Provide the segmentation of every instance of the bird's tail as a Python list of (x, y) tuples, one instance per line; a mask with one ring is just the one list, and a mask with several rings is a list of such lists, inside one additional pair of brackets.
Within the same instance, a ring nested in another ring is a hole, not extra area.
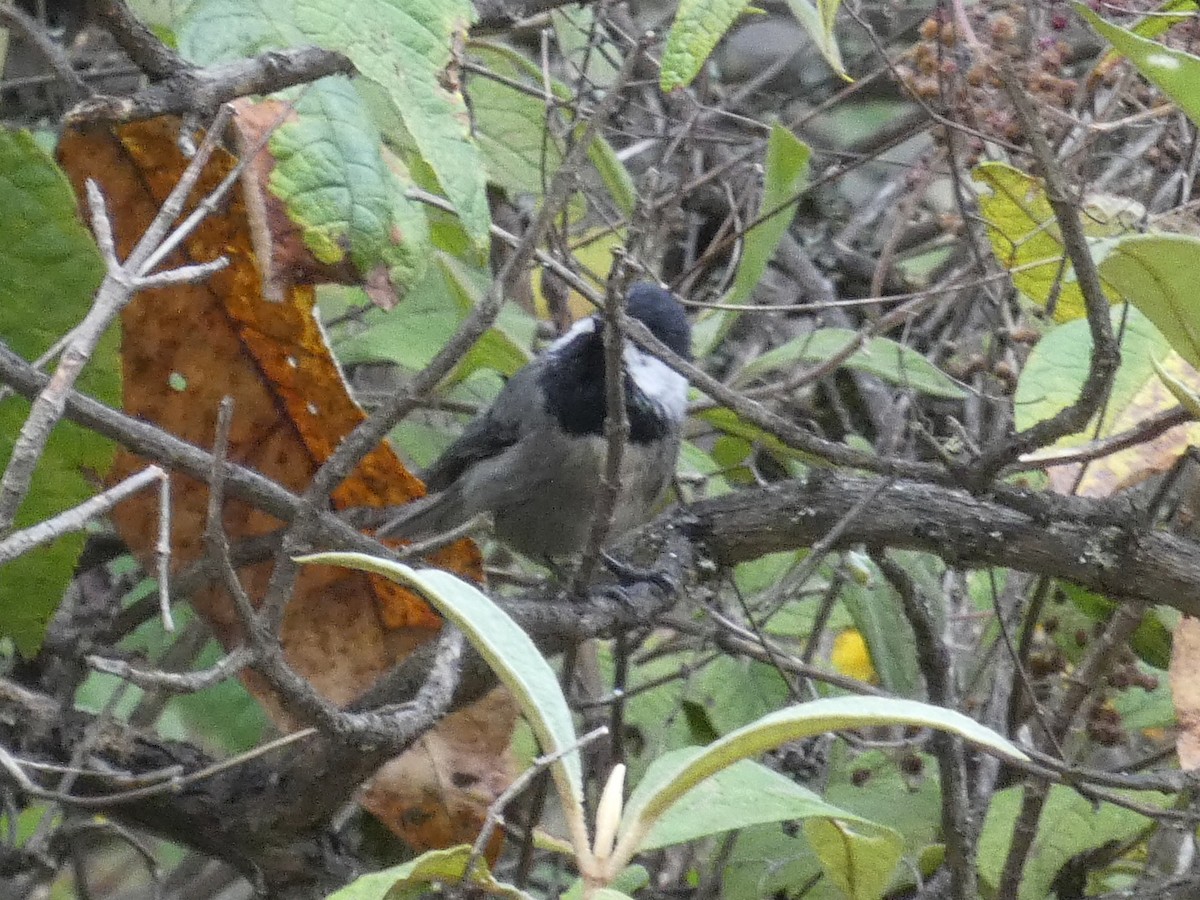
[(453, 485), (445, 491), (420, 498), (401, 507), (398, 514), (377, 531), (379, 537), (393, 537), (409, 540), (424, 540), (452, 530), (465, 522), (469, 517), (464, 507), (461, 487)]

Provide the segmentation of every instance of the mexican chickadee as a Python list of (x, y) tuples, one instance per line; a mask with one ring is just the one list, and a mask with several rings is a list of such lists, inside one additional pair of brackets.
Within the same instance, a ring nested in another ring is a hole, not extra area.
[[(445, 533), (484, 511), (493, 514), (496, 538), (530, 558), (543, 562), (577, 553), (586, 545), (602, 478), (607, 447), (604, 429), (606, 410), (603, 323), (599, 314), (580, 321), (510, 379), (490, 409), (475, 419), (422, 476), (430, 494), (407, 505), (385, 531), (414, 541)], [(621, 482), (611, 534), (615, 536), (646, 521), (675, 470), (687, 400), (687, 380), (647, 353), (627, 342), (623, 352), (627, 374), (625, 398), (630, 430), (622, 461)], [(626, 310), (676, 353), (690, 358), (690, 325), (682, 307), (666, 290), (644, 281), (629, 288)]]

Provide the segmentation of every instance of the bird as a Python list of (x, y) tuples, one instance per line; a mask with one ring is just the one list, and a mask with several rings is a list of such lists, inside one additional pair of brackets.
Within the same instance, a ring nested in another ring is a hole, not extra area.
[[(483, 513), (491, 514), (497, 540), (534, 561), (549, 565), (582, 552), (588, 541), (605, 469), (607, 406), (603, 317), (599, 314), (582, 319), (510, 378), (490, 408), (469, 423), (461, 434), (422, 475), (428, 494), (404, 506), (384, 531), (408, 540), (424, 540), (450, 531)], [(626, 370), (625, 403), (630, 430), (621, 463), (620, 488), (609, 533), (611, 538), (648, 521), (675, 471), (687, 405), (688, 380), (657, 358), (626, 340), (622, 351)], [(626, 293), (626, 313), (646, 326), (654, 336), (681, 358), (691, 358), (691, 328), (683, 307), (666, 289), (649, 282), (636, 282)]]

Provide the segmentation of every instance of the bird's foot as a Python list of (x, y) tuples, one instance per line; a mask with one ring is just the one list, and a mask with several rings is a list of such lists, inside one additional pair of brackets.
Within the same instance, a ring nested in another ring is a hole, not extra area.
[(679, 586), (675, 579), (661, 571), (636, 567), (617, 559), (605, 551), (601, 551), (600, 557), (605, 566), (616, 579), (621, 587), (627, 588), (637, 584), (649, 582), (665, 593), (672, 594), (678, 591)]

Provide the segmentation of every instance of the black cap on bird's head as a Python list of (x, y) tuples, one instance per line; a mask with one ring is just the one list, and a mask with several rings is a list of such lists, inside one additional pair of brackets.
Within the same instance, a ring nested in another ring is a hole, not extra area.
[(626, 313), (642, 322), (657, 338), (678, 355), (687, 359), (691, 359), (691, 329), (683, 307), (668, 291), (651, 282), (637, 282), (630, 287), (627, 296)]

